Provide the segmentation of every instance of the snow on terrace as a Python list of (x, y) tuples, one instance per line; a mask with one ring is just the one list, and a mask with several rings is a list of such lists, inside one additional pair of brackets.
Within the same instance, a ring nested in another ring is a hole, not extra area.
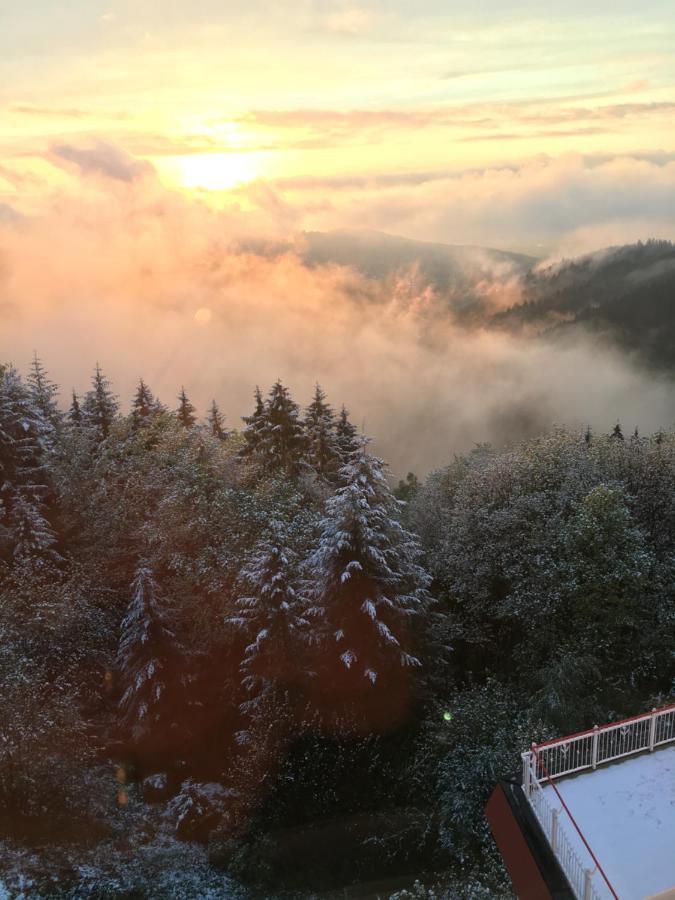
[(577, 900), (642, 900), (667, 891), (670, 898), (675, 897), (675, 704), (651, 712), (536, 745), (522, 754), (523, 770), (522, 789), (564, 873)]
[[(675, 744), (652, 752), (620, 760), (599, 768), (557, 780), (556, 786), (615, 890), (620, 900), (639, 900), (675, 887)], [(580, 860), (587, 856), (587, 852), (577, 832), (565, 822), (566, 816), (562, 815), (560, 820)], [(612, 897), (609, 888), (596, 875), (593, 881), (600, 897)], [(545, 785), (543, 789), (550, 803), (555, 807), (560, 805), (552, 785)]]

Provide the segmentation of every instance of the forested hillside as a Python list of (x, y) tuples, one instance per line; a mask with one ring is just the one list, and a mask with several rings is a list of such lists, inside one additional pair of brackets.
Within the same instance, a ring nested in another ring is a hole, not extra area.
[(505, 448), (480, 446), (419, 482), (412, 474), (397, 489), (344, 408), (335, 411), (319, 386), (302, 409), (279, 380), (266, 394), (257, 389), (241, 429), (225, 421), (215, 400), (203, 420), (184, 389), (166, 406), (144, 381), (123, 405), (98, 364), (88, 394), (64, 401), (37, 357), (24, 378), (10, 364), (0, 368), (0, 868), (9, 896), (157, 898), (318, 896), (362, 882), (378, 882), (385, 897), (416, 878), (448, 899), (511, 896), (481, 810), (497, 778), (517, 773), (520, 751), (531, 742), (666, 703), (672, 691), (675, 614), (675, 433), (669, 429), (650, 436), (557, 430), (535, 440)]
[(496, 329), (518, 334), (571, 341), (581, 336), (633, 356), (636, 362), (651, 369), (672, 372), (675, 341), (675, 245), (669, 241), (652, 239), (601, 250), (547, 264), (531, 256), (488, 248), (414, 241), (380, 232), (356, 230), (306, 233), (293, 244), (246, 244), (246, 248), (265, 256), (294, 252), (307, 268), (338, 266), (353, 269), (371, 281), (371, 294), (362, 287), (361, 303), (385, 303), (395, 296), (402, 307), (437, 325), (449, 319), (466, 329)]
[(493, 323), (511, 329), (533, 329), (568, 338), (580, 333), (603, 339), (605, 344), (635, 355), (639, 362), (651, 368), (673, 371), (675, 338), (675, 245), (669, 241), (649, 240), (635, 244), (610, 248), (585, 256), (530, 271), (524, 278), (521, 302), (496, 315)]

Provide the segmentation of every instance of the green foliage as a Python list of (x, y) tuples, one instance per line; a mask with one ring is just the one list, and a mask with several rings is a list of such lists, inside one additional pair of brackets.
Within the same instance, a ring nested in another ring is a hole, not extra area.
[(438, 595), (452, 616), (453, 666), (459, 674), (487, 672), (522, 688), (527, 699), (553, 718), (557, 728), (575, 730), (620, 710), (628, 714), (654, 690), (670, 682), (673, 667), (664, 623), (672, 620), (675, 599), (673, 587), (675, 492), (675, 441), (672, 436), (623, 442), (607, 437), (586, 442), (582, 435), (562, 430), (503, 452), (481, 451), (432, 476), (413, 502), (409, 518), (420, 530), (426, 546), (426, 564), (434, 576)]

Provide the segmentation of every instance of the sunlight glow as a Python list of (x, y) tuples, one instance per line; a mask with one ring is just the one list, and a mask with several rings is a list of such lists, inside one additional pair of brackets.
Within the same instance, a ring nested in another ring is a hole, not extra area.
[(179, 178), (182, 186), (186, 188), (195, 189), (199, 188), (214, 191), (231, 189), (243, 183), (250, 181), (259, 176), (254, 157), (250, 154), (228, 153), (216, 153), (212, 154), (197, 154), (178, 158)]
[(198, 324), (203, 325), (210, 323), (212, 316), (212, 311), (207, 307), (202, 307), (195, 312), (194, 317), (195, 320)]

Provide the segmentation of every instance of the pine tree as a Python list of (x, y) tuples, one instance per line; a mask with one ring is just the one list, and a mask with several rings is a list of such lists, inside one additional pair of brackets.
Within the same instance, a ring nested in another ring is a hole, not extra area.
[(356, 427), (349, 421), (347, 408), (343, 404), (336, 426), (336, 439), (341, 458), (341, 464), (344, 465), (351, 457), (354, 452), (360, 449), (361, 445), (361, 441), (358, 435)]
[(45, 457), (45, 447), (49, 446), (50, 427), (34, 404), (31, 391), (25, 387), (16, 370), (10, 367), (4, 370), (0, 379), (0, 503), (5, 558), (30, 560), (36, 564), (47, 560), (56, 561), (61, 558), (55, 549), (56, 537), (47, 517), (45, 501), (49, 493), (49, 480)]
[(325, 394), (317, 382), (313, 399), (306, 411), (304, 426), (307, 439), (306, 461), (317, 473), (321, 477), (332, 480), (341, 464), (341, 457), (335, 427), (335, 418), (332, 408), (326, 402)]
[(58, 386), (48, 378), (48, 373), (35, 352), (27, 380), (29, 392), (34, 405), (41, 415), (48, 430), (55, 431), (61, 426), (63, 417), (56, 401), (59, 391)]
[(326, 505), (326, 514), (322, 522), (319, 546), (309, 558), (310, 588), (313, 601), (310, 614), (324, 621), (327, 627), (329, 652), (335, 652), (343, 665), (374, 684), (383, 668), (415, 666), (420, 664), (409, 646), (408, 624), (427, 607), (429, 577), (419, 564), (420, 550), (415, 537), (404, 529), (397, 518), (398, 502), (393, 495), (385, 477), (382, 461), (366, 452), (364, 440), (362, 447), (354, 451), (340, 473), (341, 486)]
[(168, 665), (174, 634), (167, 626), (160, 604), (159, 589), (152, 572), (147, 566), (141, 565), (137, 570), (132, 587), (132, 597), (121, 625), (121, 632), (117, 660), (124, 691), (120, 701), (120, 710), (124, 721), (131, 729), (133, 736), (139, 739), (157, 727), (163, 717), (168, 683)]
[(118, 415), (119, 407), (117, 399), (110, 389), (110, 382), (103, 374), (97, 362), (92, 380), (92, 387), (85, 397), (82, 408), (85, 423), (95, 431), (99, 440), (104, 440), (108, 437), (112, 425)]
[(614, 427), (611, 433), (610, 437), (615, 440), (620, 441), (624, 441), (624, 436), (619, 422), (617, 422)]
[(196, 421), (195, 408), (189, 400), (186, 394), (184, 387), (181, 387), (181, 390), (178, 396), (179, 401), (179, 405), (176, 413), (178, 420), (183, 427), (190, 428), (194, 425)]
[(243, 418), (247, 425), (244, 434), (247, 444), (242, 452), (244, 456), (253, 456), (270, 472), (284, 471), (291, 476), (297, 475), (301, 469), (307, 442), (299, 416), (299, 406), (292, 400), (288, 389), (278, 380), (271, 388), (267, 399), (263, 405), (259, 390), (256, 389), (256, 407), (253, 416)]
[(78, 397), (74, 389), (72, 391), (72, 399), (68, 414), (68, 420), (71, 425), (77, 427), (81, 426), (83, 420), (83, 416)]
[(271, 471), (283, 470), (292, 475), (297, 475), (300, 470), (306, 446), (306, 439), (299, 416), (299, 407), (291, 398), (289, 390), (278, 380), (271, 388), (265, 407), (265, 421), (262, 429), (260, 455)]
[(47, 428), (39, 412), (34, 405), (29, 391), (25, 387), (17, 371), (11, 367), (4, 370), (0, 384), (0, 489), (21, 489), (28, 496), (43, 496), (45, 492), (44, 483), (45, 468), (42, 458)]
[(242, 419), (246, 426), (243, 432), (243, 436), (245, 440), (245, 444), (240, 453), (242, 457), (254, 456), (258, 452), (261, 442), (261, 434), (263, 426), (265, 422), (265, 406), (260, 388), (256, 386), (254, 394), (255, 402), (255, 407), (253, 413), (249, 416), (243, 416)]
[(409, 503), (421, 488), (419, 480), (413, 472), (408, 472), (405, 480), (400, 479), (397, 487), (394, 493), (397, 499)]
[(236, 613), (228, 620), (243, 630), (249, 639), (240, 668), (243, 686), (248, 696), (241, 710), (254, 716), (275, 699), (281, 703), (281, 693), (294, 679), (298, 670), (298, 652), (306, 639), (308, 622), (304, 615), (304, 604), (297, 590), (298, 566), (297, 554), (289, 547), (289, 533), (282, 523), (277, 522), (270, 527), (241, 571), (238, 581), (239, 594), (236, 600)]
[(146, 423), (153, 416), (158, 412), (159, 405), (150, 389), (141, 378), (137, 387), (135, 396), (132, 402), (131, 418), (133, 427), (137, 428)]
[(40, 504), (18, 493), (13, 500), (11, 512), (8, 518), (9, 531), (13, 547), (13, 556), (15, 561), (29, 562), (34, 566), (42, 566), (45, 562), (58, 563), (63, 559), (56, 549), (57, 540), (54, 530), (44, 515)]
[(225, 418), (220, 411), (215, 399), (214, 399), (209, 410), (208, 419), (208, 424), (212, 435), (220, 440), (224, 440), (227, 436), (227, 432), (224, 427)]

